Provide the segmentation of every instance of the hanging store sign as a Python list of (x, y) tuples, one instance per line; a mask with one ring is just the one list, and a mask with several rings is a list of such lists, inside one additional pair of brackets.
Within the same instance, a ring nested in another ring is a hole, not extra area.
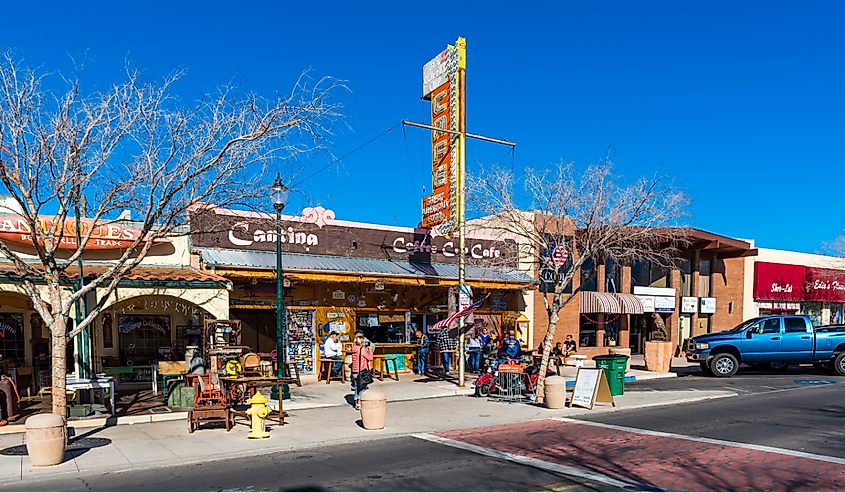
[[(80, 235), (83, 239), (92, 230), (90, 239), (83, 247), (88, 250), (110, 250), (127, 248), (137, 239), (141, 236), (141, 230), (116, 224), (95, 224), (93, 220), (82, 218), (80, 222)], [(11, 216), (0, 219), (0, 239), (14, 243), (29, 245), (33, 245), (32, 229), (25, 218), (18, 216)], [(76, 231), (76, 218), (66, 218), (63, 227), (59, 227), (57, 232), (60, 236), (59, 248), (77, 250)], [(39, 216), (38, 220), (41, 228), (45, 231), (51, 230), (56, 218), (52, 216)], [(156, 238), (155, 243), (170, 243), (169, 239)], [(43, 240), (38, 240), (39, 244), (43, 245)], [(141, 241), (138, 245), (142, 245), (145, 241)]]
[(434, 90), (448, 82), (448, 48), (437, 55), (437, 56), (425, 64), (423, 68), (423, 98), (427, 98)]
[(716, 298), (701, 298), (700, 307), (700, 313), (707, 314), (711, 314), (716, 313)]
[(675, 312), (675, 304), (676, 298), (672, 297), (660, 296), (654, 296), (654, 312)]
[(650, 313), (655, 311), (655, 297), (646, 295), (637, 295), (643, 307), (644, 313)]
[(681, 304), (681, 313), (696, 313), (698, 310), (698, 297), (682, 297)]
[[(434, 130), (432, 134), (432, 194), (422, 199), (422, 228), (439, 227), (440, 232), (445, 234), (455, 230), (458, 224), (458, 193), (459, 143), (454, 134)], [(458, 77), (458, 67), (463, 68), (465, 64), (465, 42), (460, 37), (456, 46), (450, 46), (423, 67), (423, 97), (431, 99), (431, 126), (459, 132), (458, 124), (460, 111), (460, 99)]]

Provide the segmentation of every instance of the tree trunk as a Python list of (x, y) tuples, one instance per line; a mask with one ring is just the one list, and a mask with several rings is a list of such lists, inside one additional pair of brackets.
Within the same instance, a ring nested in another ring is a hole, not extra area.
[(543, 352), (539, 371), (537, 388), (535, 394), (537, 403), (544, 403), (544, 387), (546, 372), (548, 367), (548, 363), (553, 343), (556, 326), (559, 319), (558, 314), (560, 307), (560, 293), (555, 293), (548, 329), (544, 341)]
[(66, 320), (59, 314), (53, 317), (54, 322), (50, 327), (52, 334), (51, 338), (52, 346), (52, 413), (66, 417), (66, 352), (67, 348), (66, 329)]

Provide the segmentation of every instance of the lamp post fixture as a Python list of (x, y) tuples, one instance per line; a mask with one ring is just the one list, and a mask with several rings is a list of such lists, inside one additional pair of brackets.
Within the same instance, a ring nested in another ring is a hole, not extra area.
[[(281, 215), (288, 197), (289, 191), (282, 181), (278, 172), (277, 176), (271, 187), (272, 192), (271, 197), (276, 214), (276, 228), (277, 292), (276, 319), (276, 334), (277, 338), (276, 353), (277, 369), (276, 374), (277, 378), (284, 378), (287, 359), (285, 358), (283, 334), (284, 314), (285, 310), (281, 245), (282, 228), (281, 223)], [(282, 384), (282, 398), (290, 398), (288, 384)], [(272, 387), (271, 398), (278, 399), (278, 385)]]

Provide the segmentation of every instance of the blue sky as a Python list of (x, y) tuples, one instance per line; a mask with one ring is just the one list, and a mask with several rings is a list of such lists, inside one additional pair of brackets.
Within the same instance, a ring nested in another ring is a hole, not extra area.
[[(207, 90), (234, 77), (256, 92), (288, 91), (303, 70), (347, 80), (350, 92), (343, 97), (348, 113), (347, 126), (334, 140), (334, 154), (342, 155), (405, 119), (420, 120), (429, 108), (420, 101), (422, 65), (461, 35), (468, 43), (468, 131), (516, 141), (516, 170), (568, 159), (583, 165), (600, 158), (612, 143), (617, 171), (632, 177), (660, 172), (674, 177), (693, 196), (692, 225), (715, 233), (754, 240), (762, 247), (814, 252), (845, 227), (845, 209), (839, 205), (839, 188), (845, 184), (845, 70), (842, 2), (552, 2), (461, 2), (450, 8), (418, 2), (103, 2), (41, 2), (36, 12), (23, 2), (4, 5), (0, 25), (0, 48), (18, 48), (32, 63), (56, 70), (68, 70), (68, 54), (77, 55), (88, 48), (88, 80), (99, 85), (118, 78), (125, 58), (159, 74), (187, 66), (187, 86)], [(412, 226), (418, 223), (422, 185), (431, 188), (426, 132), (400, 127), (304, 184), (305, 191), (342, 219)], [(497, 162), (508, 149), (492, 144), (471, 142), (468, 148), (469, 172)], [(311, 159), (314, 170), (326, 166), (332, 158), (324, 154)]]

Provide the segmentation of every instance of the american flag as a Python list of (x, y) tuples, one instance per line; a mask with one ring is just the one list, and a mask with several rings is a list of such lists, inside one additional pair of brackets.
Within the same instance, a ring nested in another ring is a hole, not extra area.
[(459, 318), (463, 316), (467, 316), (473, 313), (477, 309), (488, 299), (490, 295), (489, 294), (482, 299), (472, 304), (468, 307), (463, 310), (458, 312), (439, 322), (432, 327), (435, 329), (447, 328)]

